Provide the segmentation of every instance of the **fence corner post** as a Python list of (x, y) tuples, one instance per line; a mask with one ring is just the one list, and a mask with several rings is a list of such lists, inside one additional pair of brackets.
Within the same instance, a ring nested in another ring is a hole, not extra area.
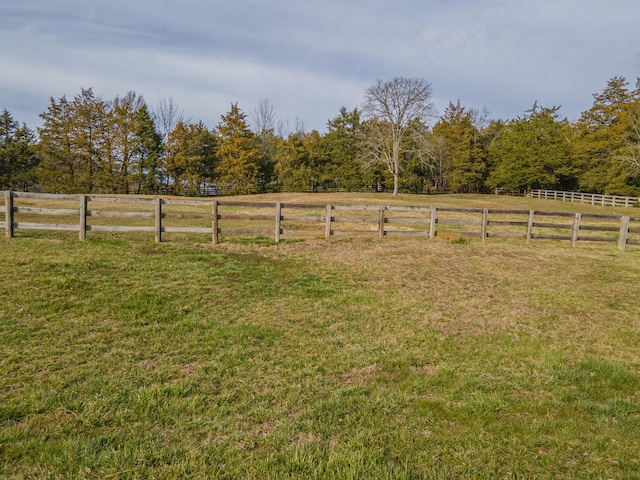
[(330, 238), (331, 234), (332, 211), (333, 206), (329, 203), (326, 207), (326, 211), (325, 232), (325, 238)]
[(572, 231), (572, 246), (575, 248), (577, 245), (581, 220), (581, 213), (575, 213)]
[(621, 216), (621, 224), (619, 238), (618, 246), (619, 250), (624, 251), (627, 243), (629, 227), (630, 220), (630, 216)]
[(154, 199), (155, 223), (155, 243), (161, 243), (162, 239), (162, 202), (161, 198), (157, 197)]
[(79, 214), (79, 240), (83, 242), (86, 238), (87, 216), (87, 200), (86, 195), (80, 195)]
[(383, 238), (385, 234), (385, 207), (381, 205), (379, 208), (379, 223), (378, 228), (379, 238)]
[(482, 218), (481, 235), (483, 244), (485, 242), (488, 235), (487, 229), (488, 227), (488, 217), (489, 209), (485, 208), (482, 213)]
[(526, 239), (526, 243), (529, 244), (531, 243), (533, 226), (534, 226), (534, 220), (535, 212), (534, 210), (530, 210), (529, 212), (527, 224)]
[(218, 201), (214, 200), (212, 203), (212, 241), (213, 245), (217, 245), (219, 242), (218, 233), (219, 229), (218, 222), (219, 218), (218, 211)]
[(281, 227), (282, 213), (281, 215), (282, 207), (282, 203), (280, 202), (276, 202), (275, 209), (276, 207), (275, 216), (275, 243), (279, 243), (280, 241)]
[(430, 217), (429, 238), (432, 239), (435, 237), (436, 231), (436, 223), (437, 207), (433, 206), (431, 208)]
[(5, 192), (5, 233), (7, 238), (13, 237), (13, 199), (12, 192), (9, 190)]

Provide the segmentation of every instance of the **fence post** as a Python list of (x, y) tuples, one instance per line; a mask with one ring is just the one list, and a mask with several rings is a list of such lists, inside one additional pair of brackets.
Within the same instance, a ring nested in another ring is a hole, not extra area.
[(380, 205), (379, 210), (379, 223), (378, 227), (379, 233), (379, 237), (382, 238), (384, 237), (384, 232), (385, 226), (384, 228), (385, 218), (385, 212), (384, 214), (385, 207)]
[(535, 211), (534, 210), (530, 210), (528, 218), (526, 236), (526, 240), (527, 244), (531, 244), (532, 234), (532, 230), (533, 228)]
[(162, 240), (162, 200), (158, 197), (154, 199), (155, 223), (155, 243), (160, 243)]
[(577, 246), (578, 237), (579, 233), (581, 218), (581, 213), (575, 213), (575, 214), (572, 231), (572, 246), (575, 247)]
[(13, 199), (11, 191), (5, 191), (5, 229), (6, 237), (10, 238), (13, 237)]
[(436, 216), (437, 208), (434, 206), (432, 206), (431, 209), (430, 225), (429, 234), (429, 238), (432, 239), (435, 237), (436, 229)]
[(482, 225), (481, 230), (482, 242), (485, 242), (488, 234), (487, 235), (488, 219), (488, 210), (486, 207), (484, 210), (483, 208), (482, 219)]
[(325, 232), (325, 238), (330, 238), (331, 234), (332, 209), (332, 205), (328, 204), (326, 207), (326, 211)]
[(214, 200), (212, 203), (212, 242), (215, 246), (219, 243), (218, 234), (218, 201)]
[(621, 216), (621, 224), (618, 244), (619, 250), (624, 251), (626, 246), (628, 235), (629, 226), (630, 220), (630, 216)]
[(80, 195), (79, 218), (79, 240), (83, 242), (86, 238), (87, 211), (87, 204), (86, 195)]
[(280, 202), (276, 202), (275, 223), (275, 242), (278, 243), (280, 242), (281, 224), (281, 215), (282, 203)]

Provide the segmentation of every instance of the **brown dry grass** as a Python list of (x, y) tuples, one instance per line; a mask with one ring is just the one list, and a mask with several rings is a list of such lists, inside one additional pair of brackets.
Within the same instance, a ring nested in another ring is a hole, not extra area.
[[(388, 316), (388, 297), (403, 308), (393, 316), (394, 329), (378, 332), (386, 335), (389, 341), (408, 335), (408, 331), (400, 326), (403, 318), (419, 319), (419, 326), (440, 332), (441, 336), (503, 334), (515, 339), (525, 336), (560, 345), (565, 338), (571, 338), (577, 357), (589, 352), (579, 350), (578, 345), (598, 345), (599, 355), (628, 362), (634, 355), (625, 348), (616, 348), (615, 343), (606, 344), (614, 338), (623, 343), (619, 330), (640, 332), (640, 304), (633, 303), (640, 276), (640, 254), (636, 251), (619, 252), (607, 245), (589, 244), (576, 249), (565, 243), (544, 241), (528, 246), (521, 242), (501, 241), (481, 243), (478, 239), (458, 246), (450, 242), (458, 236), (441, 235), (434, 240), (423, 239), (393, 239), (363, 238), (316, 240), (259, 247), (254, 245), (224, 244), (215, 248), (238, 252), (258, 249), (268, 257), (301, 258), (349, 271), (349, 276), (365, 283), (369, 289), (380, 292), (379, 307), (372, 306), (371, 313), (381, 317)], [(623, 302), (628, 312), (619, 312)], [(346, 295), (350, 285), (344, 285)]]

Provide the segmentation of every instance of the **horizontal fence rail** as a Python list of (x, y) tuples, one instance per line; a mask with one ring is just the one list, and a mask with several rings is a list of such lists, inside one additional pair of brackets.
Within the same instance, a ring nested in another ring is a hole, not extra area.
[(399, 237), (420, 236), (428, 238), (439, 236), (447, 238), (475, 237), (483, 240), (496, 238), (517, 238), (530, 243), (534, 240), (551, 240), (571, 242), (574, 247), (580, 242), (602, 242), (617, 243), (619, 249), (624, 250), (627, 245), (640, 245), (640, 218), (613, 215), (527, 210), (463, 208), (427, 206), (344, 205), (306, 204), (279, 202), (252, 202), (130, 196), (60, 195), (4, 191), (0, 196), (0, 229), (4, 229), (7, 237), (13, 237), (16, 230), (46, 230), (78, 232), (79, 240), (85, 240), (88, 232), (140, 232), (153, 233), (156, 244), (162, 242), (166, 234), (205, 234), (217, 245), (221, 236), (247, 235), (268, 237), (279, 243), (283, 238), (297, 239), (310, 237), (353, 236)]
[(527, 193), (527, 197), (559, 200), (585, 204), (603, 206), (626, 207), (636, 206), (640, 204), (640, 198), (636, 197), (596, 194), (576, 192), (572, 192), (549, 190), (542, 190), (536, 189)]

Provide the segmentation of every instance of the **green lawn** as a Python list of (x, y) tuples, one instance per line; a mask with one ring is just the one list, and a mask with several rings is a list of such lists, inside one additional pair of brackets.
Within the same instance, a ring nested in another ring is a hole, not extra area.
[(186, 241), (156, 245), (146, 235), (92, 238), (80, 243), (74, 235), (35, 233), (0, 242), (0, 478), (295, 478), (376, 479), (451, 478), (640, 478), (640, 250), (617, 251), (615, 246), (585, 244), (574, 250), (568, 243), (541, 241), (529, 246), (520, 241), (456, 242), (422, 239), (336, 239), (272, 244), (268, 241), (226, 242), (218, 246)]

